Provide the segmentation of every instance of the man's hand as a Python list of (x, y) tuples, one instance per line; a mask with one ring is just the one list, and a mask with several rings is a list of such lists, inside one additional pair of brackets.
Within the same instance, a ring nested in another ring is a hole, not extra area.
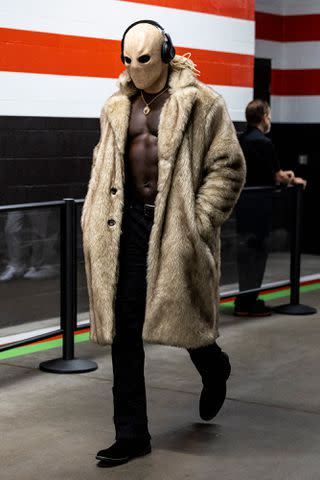
[(302, 184), (304, 189), (305, 188), (307, 183), (306, 180), (300, 177), (295, 177), (295, 175), (293, 171), (292, 170), (288, 170), (284, 171), (283, 170), (279, 170), (276, 174), (276, 181), (280, 183), (291, 184)]
[(276, 174), (276, 181), (278, 182), (287, 184), (292, 183), (295, 177), (294, 172), (290, 170), (282, 171), (284, 170), (279, 170)]
[(306, 180), (300, 177), (294, 177), (293, 184), (302, 184), (304, 189), (306, 188), (307, 182)]

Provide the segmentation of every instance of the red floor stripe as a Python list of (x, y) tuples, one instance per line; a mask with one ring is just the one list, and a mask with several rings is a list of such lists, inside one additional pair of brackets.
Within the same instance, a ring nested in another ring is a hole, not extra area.
[[(37, 32), (0, 28), (0, 70), (4, 71), (93, 77), (116, 78), (124, 68), (119, 58), (120, 48), (120, 42), (106, 39), (98, 39)], [(212, 84), (251, 87), (253, 83), (253, 56), (220, 52), (181, 48), (177, 48), (177, 53), (181, 54), (191, 50), (194, 60), (202, 74), (200, 78), (204, 82)]]
[[(287, 285), (288, 286), (283, 286), (276, 288), (263, 290), (259, 293), (262, 294), (266, 294), (278, 292), (282, 291), (287, 290), (291, 287)], [(300, 283), (300, 287), (314, 284), (318, 284), (320, 283), (320, 279), (314, 279), (316, 280), (305, 281)], [(234, 296), (230, 296), (232, 297), (227, 297), (225, 298), (220, 300), (220, 304), (229, 303), (227, 302), (233, 301), (236, 297)]]
[[(270, 289), (262, 290), (259, 294), (264, 294), (273, 293), (285, 290), (288, 290), (289, 286), (283, 286), (274, 289)], [(34, 342), (33, 342), (28, 345), (33, 345), (43, 343), (50, 341), (62, 339), (62, 335), (56, 335), (58, 336), (51, 337), (48, 339), (41, 340)], [(305, 281), (300, 283), (300, 287), (320, 283), (320, 279), (314, 279), (316, 280)], [(234, 301), (236, 297), (235, 296), (231, 296), (220, 300), (220, 305)], [(75, 335), (77, 335), (85, 333), (90, 332), (90, 328), (85, 328), (75, 331)]]
[(135, 3), (165, 7), (211, 14), (249, 20), (254, 20), (254, 0), (242, 0), (240, 1), (230, 0), (156, 0), (129, 0), (130, 3)]
[[(41, 340), (34, 342), (30, 343), (30, 345), (33, 345), (48, 342), (46, 341), (50, 341), (62, 339), (62, 334), (55, 336), (48, 339)], [(85, 329), (81, 329), (75, 332), (75, 335), (77, 335), (85, 333), (90, 332), (90, 328), (83, 328)]]

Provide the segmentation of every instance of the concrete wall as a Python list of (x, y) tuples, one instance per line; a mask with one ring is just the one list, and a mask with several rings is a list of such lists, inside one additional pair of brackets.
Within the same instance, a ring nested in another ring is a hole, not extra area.
[(190, 52), (201, 73), (200, 79), (215, 88), (224, 95), (232, 118), (236, 123), (244, 120), (244, 108), (253, 95), (254, 26), (254, 0), (167, 0), (126, 1), (114, 0), (57, 0), (53, 1), (33, 0), (3, 0), (0, 5), (0, 137), (1, 203), (13, 203), (61, 198), (66, 195), (84, 196), (89, 174), (92, 150), (99, 138), (99, 114), (105, 99), (116, 90), (116, 79), (123, 68), (119, 57), (122, 34), (127, 26), (138, 19), (149, 18), (156, 20), (170, 33), (179, 54)]
[(316, 0), (312, 1), (276, 0), (256, 0), (256, 57), (272, 59), (272, 82), (271, 89), (272, 97), (271, 101), (274, 121), (282, 123), (320, 123), (320, 2)]
[(319, 142), (320, 118), (320, 0), (256, 0), (256, 57), (272, 59), (271, 101), (273, 122), (271, 133), (273, 141), (278, 151), (282, 168), (291, 168), (298, 174), (307, 179), (308, 184), (304, 196), (303, 221), (303, 241), (305, 251), (320, 254), (320, 237), (315, 226), (315, 210), (319, 204), (320, 152)]

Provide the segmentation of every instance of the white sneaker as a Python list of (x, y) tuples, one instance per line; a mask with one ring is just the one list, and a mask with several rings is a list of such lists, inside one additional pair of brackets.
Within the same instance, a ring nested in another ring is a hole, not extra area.
[(37, 280), (52, 278), (58, 275), (59, 271), (60, 270), (56, 267), (58, 266), (50, 265), (43, 265), (43, 266), (37, 269), (34, 267), (30, 267), (26, 273), (24, 274), (24, 278), (28, 279)]
[(9, 281), (13, 279), (22, 277), (24, 275), (25, 269), (24, 267), (18, 267), (8, 264), (6, 268), (2, 273), (0, 276), (0, 282), (4, 282)]
[(32, 279), (34, 274), (35, 274), (37, 270), (36, 271), (35, 267), (30, 267), (25, 273), (23, 277), (28, 279)]

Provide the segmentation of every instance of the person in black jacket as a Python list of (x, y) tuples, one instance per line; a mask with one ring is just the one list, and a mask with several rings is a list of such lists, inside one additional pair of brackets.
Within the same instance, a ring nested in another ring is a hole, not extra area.
[[(263, 190), (243, 191), (236, 210), (238, 241), (238, 255), (237, 259), (239, 279), (239, 292), (260, 288), (262, 283), (268, 254), (267, 241), (272, 225), (272, 190)], [(255, 99), (247, 105), (246, 112), (247, 128), (239, 139), (246, 161), (247, 168), (246, 187), (265, 187), (272, 186), (278, 183), (301, 183), (305, 186), (305, 180), (296, 176), (292, 170), (285, 171), (281, 169), (272, 142), (266, 135), (271, 130), (271, 109), (266, 101)], [(271, 309), (265, 305), (264, 301), (258, 298), (258, 291), (236, 296), (234, 314), (238, 316), (266, 316), (271, 314)]]

